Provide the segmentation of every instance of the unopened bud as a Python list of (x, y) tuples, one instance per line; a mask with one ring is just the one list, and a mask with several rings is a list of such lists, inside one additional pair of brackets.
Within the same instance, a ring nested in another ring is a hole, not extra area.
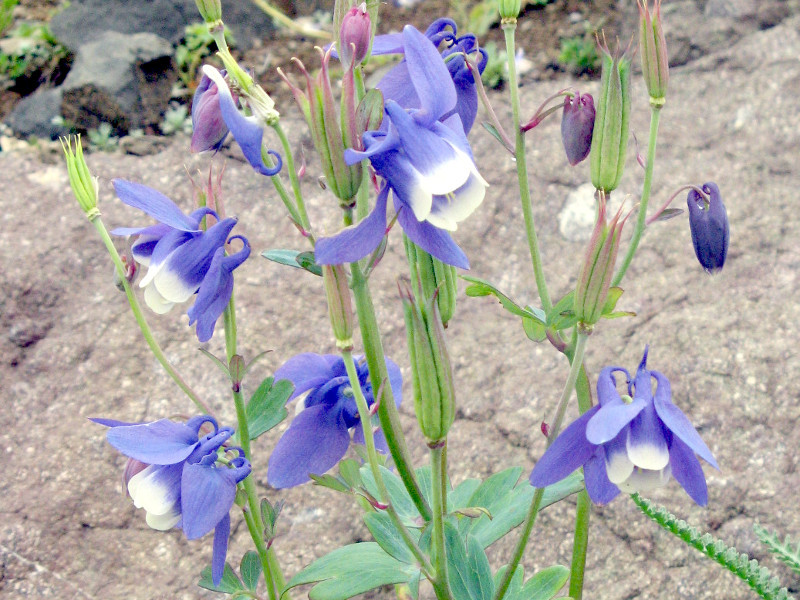
[(417, 296), (421, 301), (425, 302), (435, 299), (443, 326), (446, 327), (455, 312), (457, 293), (457, 275), (455, 267), (446, 264), (431, 255), (404, 236), (404, 240), (414, 289)]
[(82, 151), (80, 136), (76, 136), (75, 141), (75, 147), (73, 151), (71, 137), (62, 138), (61, 142), (67, 166), (70, 185), (76, 199), (88, 218), (92, 220), (101, 214), (97, 208), (98, 188), (98, 182), (96, 177), (92, 177)]
[(348, 70), (351, 66), (358, 66), (367, 56), (369, 49), (371, 37), (371, 21), (365, 2), (350, 9), (343, 18), (339, 34), (340, 45), (339, 52), (340, 59), (344, 68)]
[(353, 313), (346, 271), (342, 265), (323, 265), (322, 269), (324, 286), (327, 300), (331, 324), (336, 340), (337, 347), (343, 350), (351, 350), (353, 346), (352, 334), (353, 330)]
[(610, 223), (606, 223), (606, 206), (605, 197), (601, 194), (597, 221), (591, 238), (588, 245), (584, 261), (579, 272), (574, 301), (575, 315), (580, 323), (590, 326), (596, 323), (602, 316), (614, 270), (617, 253), (619, 248), (621, 232), (626, 219), (621, 220), (622, 206)]
[(413, 383), (415, 412), (422, 432), (429, 444), (440, 442), (445, 439), (455, 417), (455, 391), (453, 382), (452, 369), (445, 341), (444, 331), (435, 298), (425, 303), (418, 302), (409, 288), (407, 284), (400, 283), (400, 289), (403, 301)]
[(630, 102), (630, 71), (631, 61), (627, 50), (621, 55), (617, 52), (612, 56), (605, 46), (601, 44), (602, 58), (601, 91), (598, 99), (591, 148), (591, 180), (596, 189), (608, 192), (616, 189), (622, 176), (625, 161), (629, 132)]
[(196, 5), (200, 14), (207, 24), (217, 24), (222, 18), (221, 5), (220, 0), (195, 0)]
[(649, 11), (648, 4), (649, 0), (637, 0), (640, 14), (640, 37), (639, 41), (643, 75), (652, 104), (659, 106), (663, 105), (667, 88), (669, 73), (669, 68), (666, 44), (661, 18), (661, 0), (655, 0), (654, 11), (652, 15)]
[(498, 5), (499, 13), (502, 19), (516, 19), (521, 11), (521, 0), (498, 0)]
[[(192, 99), (192, 126), (193, 130), (190, 149), (194, 153), (212, 150), (217, 151), (222, 145), (229, 131), (220, 111), (218, 86), (204, 73)], [(224, 77), (227, 72), (223, 70), (220, 74)], [(234, 101), (237, 101), (237, 95), (233, 93)]]
[(595, 110), (593, 98), (590, 94), (582, 94), (576, 92), (574, 96), (565, 96), (561, 128), (562, 140), (570, 165), (575, 166), (586, 158), (591, 150), (592, 136), (595, 120)]
[(706, 271), (710, 273), (722, 269), (726, 258), (729, 240), (729, 223), (726, 209), (722, 201), (718, 185), (712, 182), (707, 182), (701, 188), (709, 196), (705, 198), (695, 190), (690, 190), (687, 200), (691, 233), (695, 253), (700, 263)]

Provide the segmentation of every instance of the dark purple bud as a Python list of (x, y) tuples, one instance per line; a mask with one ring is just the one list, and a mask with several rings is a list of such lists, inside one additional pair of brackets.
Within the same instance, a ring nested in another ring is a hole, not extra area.
[(687, 200), (692, 240), (697, 258), (704, 269), (710, 273), (722, 269), (726, 258), (729, 240), (729, 223), (726, 209), (722, 201), (718, 185), (712, 182), (706, 182), (701, 189), (708, 195), (708, 199), (704, 198), (695, 190), (690, 190)]
[(569, 163), (574, 166), (584, 160), (590, 153), (595, 117), (595, 110), (593, 98), (590, 94), (581, 95), (577, 93), (573, 96), (565, 97), (561, 127), (562, 139)]
[(369, 12), (368, 14), (365, 2), (358, 6), (351, 8), (345, 15), (342, 21), (340, 33), (341, 49), (339, 53), (342, 62), (347, 68), (352, 64), (358, 65), (366, 58), (371, 38), (371, 22)]
[[(219, 149), (228, 133), (228, 129), (220, 111), (218, 89), (208, 76), (204, 74), (195, 92), (192, 103), (192, 122), (193, 130), (191, 142), (191, 149), (193, 153)], [(226, 76), (223, 70), (221, 75)]]

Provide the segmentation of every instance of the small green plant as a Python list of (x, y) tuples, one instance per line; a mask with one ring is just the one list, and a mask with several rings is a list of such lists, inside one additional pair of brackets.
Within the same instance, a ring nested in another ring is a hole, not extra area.
[(186, 106), (173, 102), (165, 113), (164, 118), (160, 125), (162, 131), (164, 135), (171, 135), (180, 132), (191, 134), (192, 130), (192, 122)]
[(55, 39), (46, 23), (30, 23), (22, 22), (2, 42), (0, 49), (0, 73), (12, 80), (16, 80), (27, 76), (31, 76), (38, 71), (46, 72), (54, 69), (60, 61), (67, 56), (67, 50)]
[[(202, 62), (212, 55), (216, 50), (216, 45), (205, 23), (193, 23), (185, 27), (183, 41), (176, 47), (175, 56), (179, 77), (184, 87), (191, 93), (196, 87), (197, 72)], [(225, 35), (227, 43), (231, 46), (236, 45), (232, 35), (226, 28)]]
[(7, 29), (13, 24), (13, 11), (20, 0), (2, 0), (0, 3), (0, 35), (4, 34)]
[(95, 129), (89, 130), (87, 133), (90, 145), (95, 149), (102, 151), (111, 151), (118, 145), (119, 139), (114, 133), (113, 127), (108, 122), (103, 122)]
[(558, 60), (559, 64), (566, 70), (576, 75), (587, 74), (596, 74), (600, 68), (600, 60), (595, 41), (591, 35), (588, 33), (584, 35), (561, 39), (561, 50)]

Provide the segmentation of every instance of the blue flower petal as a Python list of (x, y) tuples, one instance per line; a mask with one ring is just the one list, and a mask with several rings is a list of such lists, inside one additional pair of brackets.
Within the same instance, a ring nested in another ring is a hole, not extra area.
[(180, 210), (174, 202), (159, 192), (144, 185), (120, 179), (113, 179), (113, 184), (117, 195), (125, 204), (141, 210), (161, 222), (175, 229), (189, 232), (197, 231), (197, 223), (195, 223)]
[(340, 410), (333, 410), (322, 404), (305, 409), (295, 417), (290, 426), (279, 440), (269, 459), (267, 481), (273, 488), (286, 488), (296, 486), (309, 481), (309, 473), (323, 474), (336, 465), (346, 452), (351, 440)]
[(315, 248), (315, 261), (319, 264), (335, 264), (352, 263), (366, 256), (377, 248), (386, 233), (386, 207), (388, 195), (388, 187), (384, 186), (377, 198), (373, 211), (364, 219), (354, 226), (346, 228), (335, 236), (318, 239)]
[(410, 208), (399, 205), (395, 200), (395, 207), (397, 211), (397, 219), (407, 236), (418, 246), (445, 263), (464, 269), (469, 269), (469, 261), (464, 253), (453, 240), (449, 233), (426, 222), (419, 222)]
[(217, 85), (219, 98), (219, 105), (222, 116), (228, 128), (240, 147), (245, 157), (253, 168), (258, 172), (267, 176), (277, 175), (283, 165), (280, 155), (272, 150), (267, 151), (276, 160), (276, 165), (272, 168), (267, 167), (263, 162), (262, 153), (262, 147), (264, 128), (255, 116), (246, 117), (240, 113), (228, 87), (219, 71), (207, 65), (203, 67), (203, 72)]
[(656, 412), (663, 423), (674, 435), (685, 443), (698, 455), (715, 468), (720, 470), (711, 452), (701, 438), (689, 420), (678, 407), (671, 402), (671, 393), (669, 381), (664, 375), (656, 371), (650, 372), (657, 382), (654, 404)]
[(420, 108), (423, 113), (423, 123), (429, 125), (454, 108), (457, 98), (454, 85), (449, 72), (436, 46), (424, 35), (410, 25), (406, 25), (403, 30), (404, 47), (410, 78), (420, 100)]
[(398, 408), (401, 405), (402, 399), (402, 374), (398, 365), (393, 361), (387, 358), (385, 359), (388, 375), (389, 382), (391, 387), (395, 403)]
[[(379, 427), (373, 431), (373, 438), (376, 450), (383, 454), (388, 454), (390, 451), (385, 437), (381, 429)], [(361, 445), (365, 445), (365, 441), (363, 429), (359, 421), (353, 429), (353, 433), (352, 442)]]
[(608, 503), (616, 497), (620, 492), (619, 488), (609, 480), (606, 471), (604, 454), (601, 448), (598, 448), (592, 456), (584, 465), (584, 473), (585, 487), (588, 494), (593, 503), (600, 505)]
[(403, 52), (403, 35), (400, 33), (392, 33), (379, 35), (374, 37), (371, 51), (371, 55), (399, 54)]
[(208, 459), (184, 466), (181, 482), (181, 494), (182, 526), (187, 539), (198, 539), (216, 527), (219, 522), (228, 514), (234, 500), (236, 491), (236, 474), (234, 469), (206, 464), (212, 460), (216, 460), (216, 451)]
[(634, 419), (630, 423), (626, 444), (628, 457), (634, 465), (643, 469), (658, 471), (666, 467), (669, 462), (669, 451), (664, 429), (657, 415), (652, 403), (647, 403)]
[(541, 488), (558, 482), (565, 478), (588, 461), (595, 452), (596, 446), (586, 439), (586, 423), (597, 413), (598, 407), (593, 407), (567, 427), (556, 439), (537, 462), (530, 476), (530, 482), (534, 487)]
[(175, 464), (184, 460), (191, 454), (198, 442), (197, 433), (184, 424), (172, 422), (166, 419), (162, 419), (155, 422), (124, 426), (115, 426), (107, 432), (107, 441), (122, 454), (148, 464), (163, 465)]
[(586, 434), (588, 439), (594, 444), (604, 444), (616, 437), (622, 429), (632, 421), (646, 405), (645, 400), (637, 399), (631, 404), (624, 403), (616, 389), (613, 373), (620, 369), (617, 367), (605, 367), (598, 378), (597, 387), (600, 409), (597, 415), (587, 426)]
[(685, 490), (690, 497), (700, 506), (706, 506), (708, 501), (708, 494), (706, 480), (700, 464), (691, 448), (676, 437), (673, 437), (670, 453), (670, 463), (672, 474)]
[(285, 379), (292, 382), (294, 389), (287, 402), (293, 400), (309, 390), (320, 386), (331, 378), (332, 363), (342, 358), (333, 354), (315, 354), (311, 351), (294, 356), (281, 365), (275, 373), (274, 380), (279, 381)]
[(406, 61), (402, 61), (385, 74), (376, 86), (382, 93), (384, 98), (384, 102), (391, 100), (408, 109), (415, 109), (420, 108), (420, 100), (413, 85), (411, 83), (411, 78)]
[(223, 577), (228, 543), (230, 532), (230, 515), (226, 514), (216, 525), (213, 541), (212, 562), (212, 581), (215, 586), (219, 586)]

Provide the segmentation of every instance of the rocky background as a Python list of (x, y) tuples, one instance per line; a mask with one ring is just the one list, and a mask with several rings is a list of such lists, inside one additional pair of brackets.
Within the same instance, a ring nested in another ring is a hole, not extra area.
[[(620, 308), (638, 313), (635, 318), (604, 322), (591, 339), (586, 361), (592, 373), (611, 363), (635, 369), (645, 344), (650, 344), (650, 366), (670, 377), (675, 402), (689, 415), (719, 461), (721, 472), (708, 468), (709, 507), (695, 507), (675, 482), (652, 496), (692, 524), (711, 532), (774, 569), (795, 594), (800, 588), (798, 578), (767, 555), (751, 530), (754, 520), (800, 539), (798, 454), (800, 295), (797, 200), (800, 178), (800, 9), (796, 1), (680, 0), (663, 6), (673, 64), (667, 105), (663, 111), (652, 203), (662, 203), (677, 185), (717, 181), (731, 219), (731, 246), (725, 270), (713, 277), (703, 272), (694, 257), (685, 216), (649, 228), (625, 283)], [(105, 442), (103, 429), (86, 420), (93, 415), (140, 421), (187, 414), (192, 408), (147, 351), (125, 301), (113, 286), (112, 267), (103, 247), (72, 198), (59, 153), (43, 148), (0, 153), (0, 235), (0, 385), (5, 426), (0, 431), (0, 449), (5, 457), (0, 475), (0, 596), (11, 598), (213, 598), (215, 594), (196, 588), (197, 573), (211, 558), (211, 537), (188, 543), (179, 531), (155, 533), (119, 491), (123, 460)], [(538, 424), (550, 414), (568, 367), (550, 347), (528, 341), (517, 321), (489, 299), (462, 298), (448, 334), (457, 378), (459, 417), (449, 438), (453, 481), (485, 476), (516, 464), (529, 470), (545, 448)], [(290, 356), (300, 351), (334, 352), (318, 279), (259, 259), (261, 249), (303, 247), (268, 183), (240, 161), (234, 148), (226, 159), (225, 204), (256, 251), (236, 275), (241, 351), (245, 356), (272, 349), (251, 375), (250, 390)], [(592, 513), (586, 599), (754, 599), (747, 586), (649, 522), (628, 499), (622, 497)], [(492, 281), (521, 303), (535, 303), (535, 293), (511, 159), (478, 127), (471, 135), (479, 167), (492, 186), (481, 209), (457, 231), (457, 239), (472, 259), (472, 274)], [(569, 168), (561, 148), (555, 119), (533, 132), (528, 139), (535, 215), (552, 295), (565, 293), (574, 281), (593, 209), (584, 187), (589, 167)], [(258, 440), (254, 465), (261, 493), (273, 500), (286, 499), (275, 547), (289, 576), (331, 548), (369, 537), (353, 501), (309, 485), (286, 492), (271, 491), (264, 481), (267, 455), (278, 433)], [(144, 223), (145, 218), (115, 200), (109, 180), (120, 176), (156, 187), (188, 209), (192, 195), (185, 171), (206, 173), (212, 158), (188, 155), (189, 138), (178, 136), (138, 158), (121, 152), (91, 154), (87, 161), (100, 180), (102, 217), (109, 228)], [(147, 315), (170, 360), (228, 423), (235, 419), (223, 377), (199, 352), (186, 318), (177, 308), (167, 316)], [(407, 371), (404, 333), (395, 280), (403, 270), (402, 246), (396, 232), (372, 285), (388, 353)], [(573, 499), (542, 512), (525, 559), (526, 572), (570, 559)], [(318, 230), (333, 232), (337, 219), (334, 200), (316, 187), (317, 166), (311, 156), (304, 188)], [(562, 75), (555, 81), (527, 80), (521, 91), (526, 115), (556, 89), (571, 85), (595, 94), (599, 84)], [(643, 84), (635, 78), (633, 128), (641, 145), (647, 137), (648, 113)], [(415, 459), (424, 461), (426, 449), (415, 429), (408, 385), (401, 413)], [(643, 173), (631, 157), (619, 194), (630, 204), (637, 200)], [(284, 125), (297, 143), (309, 147), (293, 106), (283, 106)], [(250, 546), (245, 526), (234, 530), (228, 557), (234, 564)], [(635, 4), (618, 3), (622, 40), (635, 29)], [(489, 549), (495, 567), (508, 559), (514, 536)], [(503, 120), (509, 112), (501, 94), (492, 97)], [(218, 334), (205, 348), (221, 354), (223, 341)]]

